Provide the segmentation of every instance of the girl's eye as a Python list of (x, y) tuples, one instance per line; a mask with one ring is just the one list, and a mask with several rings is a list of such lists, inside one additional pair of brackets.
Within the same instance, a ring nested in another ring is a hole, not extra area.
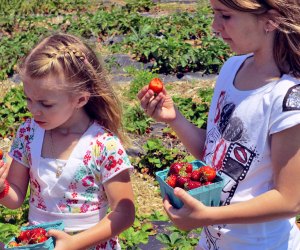
[(222, 18), (226, 20), (230, 19), (230, 16), (228, 15), (222, 15)]
[(54, 105), (48, 104), (43, 104), (42, 102), (42, 106), (48, 108), (50, 108)]

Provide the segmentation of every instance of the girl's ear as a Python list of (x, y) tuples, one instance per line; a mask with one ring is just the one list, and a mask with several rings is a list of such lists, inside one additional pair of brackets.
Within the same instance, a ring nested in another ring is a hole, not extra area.
[(81, 108), (85, 105), (86, 105), (89, 100), (90, 96), (90, 93), (88, 92), (83, 92), (78, 96), (77, 101), (77, 108)]
[(275, 30), (277, 29), (279, 25), (278, 20), (278, 18), (280, 15), (278, 11), (274, 9), (270, 9), (267, 13), (266, 16), (265, 29), (266, 31), (270, 31), (270, 32)]

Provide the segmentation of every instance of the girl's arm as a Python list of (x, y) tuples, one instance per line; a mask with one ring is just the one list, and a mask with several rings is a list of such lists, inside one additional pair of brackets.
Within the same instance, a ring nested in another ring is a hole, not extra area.
[(256, 223), (285, 218), (293, 217), (300, 213), (300, 184), (299, 180), (300, 176), (300, 125), (298, 125), (278, 133), (272, 135), (271, 144), (271, 152), (274, 171), (274, 178), (275, 188), (259, 196), (248, 201), (226, 206), (218, 207), (207, 207), (190, 196), (182, 189), (176, 189), (175, 194), (184, 201), (185, 205), (179, 210), (173, 208), (166, 198), (164, 201), (164, 206), (171, 220), (180, 228), (185, 230), (189, 230), (200, 227), (215, 224)]
[[(0, 204), (1, 204), (10, 209), (16, 209), (22, 206), (23, 203), (26, 196), (29, 180), (29, 169), (15, 160), (12, 160), (11, 164), (6, 164), (3, 167), (8, 174), (6, 178), (10, 185), (8, 194), (2, 199), (0, 199)], [(5, 173), (4, 176), (6, 175)]]
[(130, 180), (130, 175), (128, 170), (125, 170), (120, 173), (105, 183), (104, 185), (107, 197), (110, 204), (111, 211), (96, 225), (85, 231), (73, 236), (68, 235), (64, 232), (53, 230), (49, 231), (49, 235), (56, 237), (56, 245), (55, 250), (61, 250), (66, 249), (70, 250), (77, 249), (84, 249), (105, 241), (119, 234), (128, 228), (133, 224), (135, 217), (134, 197), (132, 187)]
[(141, 106), (145, 111), (148, 115), (157, 121), (168, 123), (175, 132), (181, 141), (190, 153), (197, 159), (201, 159), (205, 141), (206, 135), (206, 131), (197, 127), (185, 118), (179, 111), (175, 106), (172, 99), (170, 95), (168, 95), (165, 89), (157, 95), (155, 95), (153, 91), (148, 89), (148, 86), (144, 86), (139, 92), (137, 96), (140, 101)]
[(206, 137), (206, 130), (202, 129), (199, 128), (190, 122), (181, 114), (177, 108), (175, 110), (176, 114), (176, 118), (173, 121), (169, 122), (170, 127), (173, 129), (180, 140), (191, 154), (197, 159), (202, 159), (203, 155), (204, 145)]

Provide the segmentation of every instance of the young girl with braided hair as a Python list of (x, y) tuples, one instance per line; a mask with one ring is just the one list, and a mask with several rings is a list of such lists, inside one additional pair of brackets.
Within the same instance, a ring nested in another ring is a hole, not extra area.
[(58, 33), (45, 38), (34, 47), (19, 66), (19, 71), (23, 84), (28, 108), (33, 117), (26, 120), (19, 128), (9, 153), (12, 158), (11, 166), (4, 165), (0, 170), (0, 190), (2, 194), (0, 203), (10, 209), (15, 209), (21, 206), (25, 198), (28, 185), (30, 183), (30, 197), (29, 220), (30, 224), (36, 224), (59, 220), (63, 220), (65, 227), (65, 231), (50, 230), (48, 235), (56, 237), (56, 250), (89, 249), (121, 249), (116, 236), (132, 225), (135, 217), (135, 212), (130, 174), (132, 166), (122, 144), (126, 142), (121, 123), (121, 110), (118, 100), (105, 76), (103, 67), (96, 55), (89, 46), (73, 35)]
[(171, 220), (181, 229), (188, 230), (203, 227), (197, 250), (300, 250), (300, 232), (295, 222), (296, 215), (300, 214), (300, 39), (300, 0), (209, 0), (214, 14), (212, 28), (230, 47), (236, 55), (228, 59), (223, 66), (217, 79), (208, 117), (207, 130), (198, 128), (188, 121), (178, 110), (165, 89), (156, 96), (146, 85), (138, 94), (141, 104), (147, 114), (158, 121), (167, 122), (190, 152), (197, 158), (214, 167), (223, 178), (225, 183), (221, 195), (221, 206), (217, 207), (206, 206), (192, 197), (183, 189), (175, 188), (174, 193), (185, 203), (181, 209), (173, 208), (167, 198), (164, 201), (164, 207)]

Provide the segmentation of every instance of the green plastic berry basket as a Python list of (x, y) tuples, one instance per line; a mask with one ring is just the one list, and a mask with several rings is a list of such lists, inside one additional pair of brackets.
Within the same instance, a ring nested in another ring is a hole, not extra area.
[[(41, 243), (35, 244), (30, 244), (22, 246), (10, 247), (9, 248), (9, 243), (16, 240), (16, 238), (14, 237), (6, 244), (4, 249), (11, 250), (15, 249), (18, 250), (33, 250), (31, 249), (38, 250), (53, 250), (55, 246), (55, 239), (54, 237), (50, 237), (47, 241)], [(63, 232), (64, 228), (64, 224), (63, 221), (53, 221), (51, 222), (43, 223), (35, 225), (21, 227), (21, 231), (30, 230), (36, 228), (43, 228), (47, 231), (51, 229), (62, 230)]]
[[(212, 184), (206, 185), (187, 191), (190, 195), (200, 201), (207, 206), (220, 206), (220, 198), (222, 189), (224, 185), (224, 180), (217, 174), (215, 179)], [(169, 169), (170, 168), (160, 171), (156, 172), (156, 180), (159, 182), (162, 199), (167, 195), (173, 207), (177, 208), (181, 208), (183, 206), (183, 202), (178, 198), (174, 194), (174, 189), (165, 182)], [(206, 165), (204, 162), (197, 160), (191, 162), (194, 170)]]

